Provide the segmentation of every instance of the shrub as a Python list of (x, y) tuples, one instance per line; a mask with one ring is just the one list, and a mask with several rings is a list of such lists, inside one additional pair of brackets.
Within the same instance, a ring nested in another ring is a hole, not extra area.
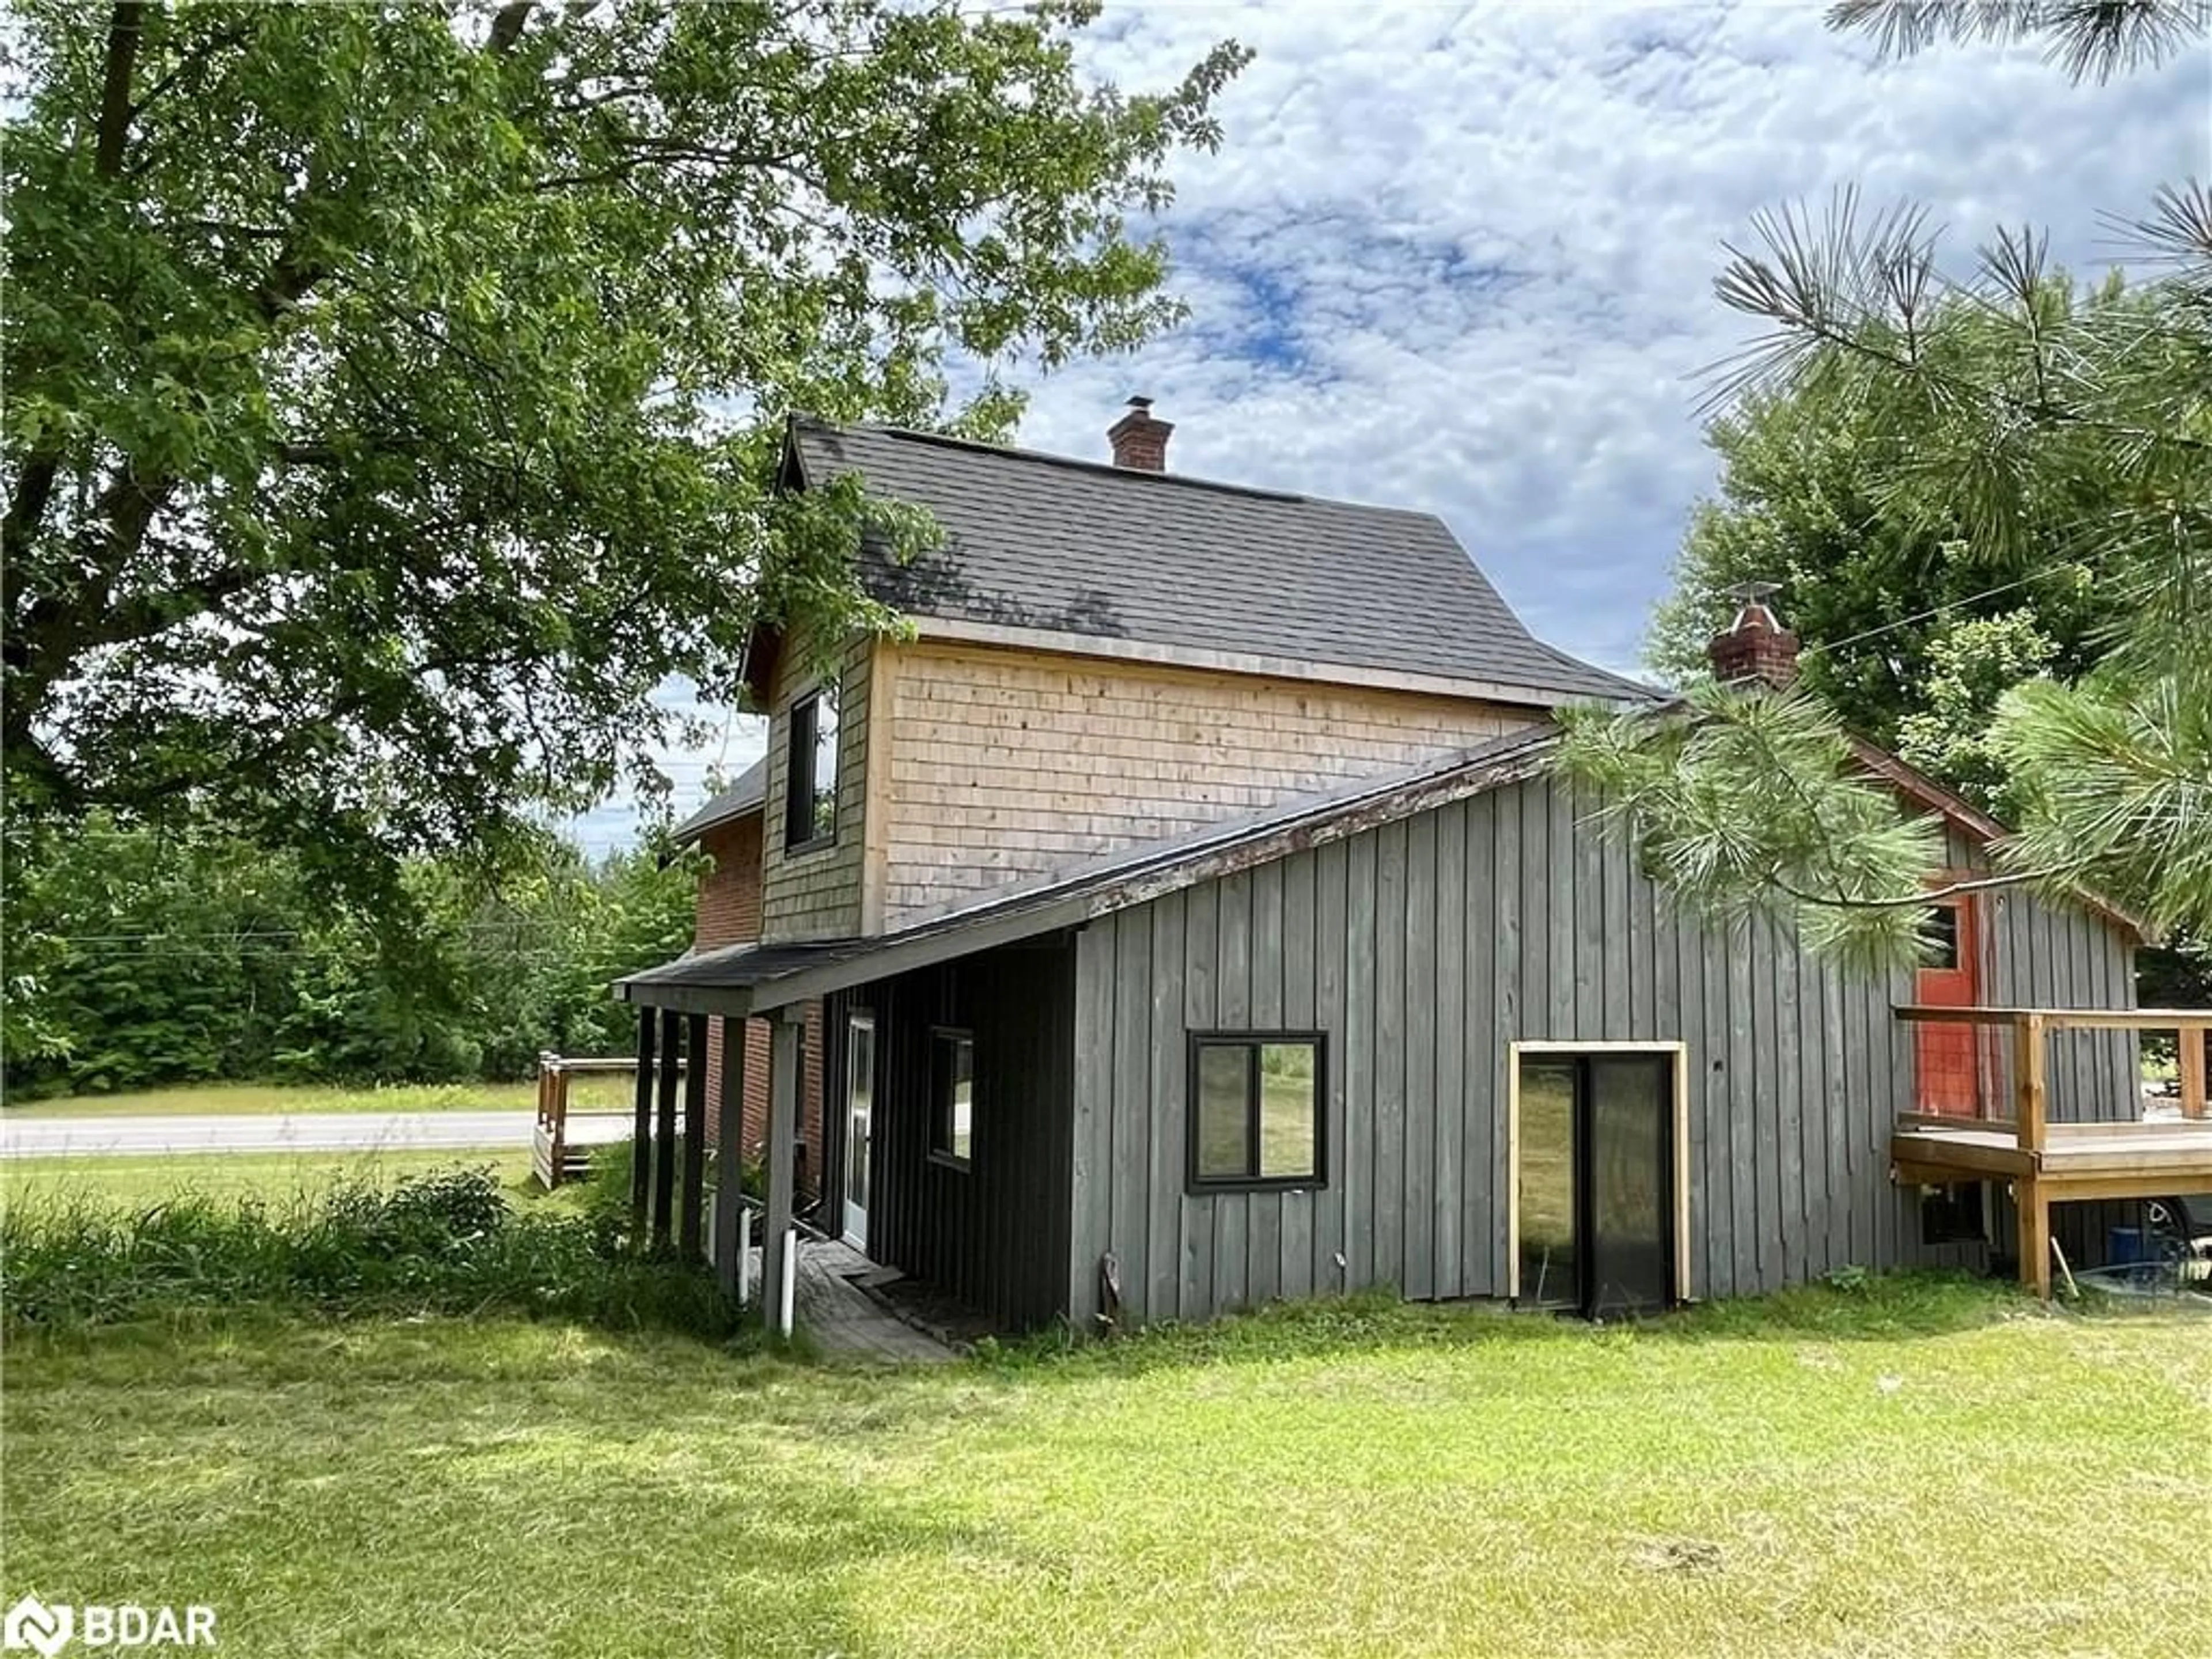
[[(629, 1247), (633, 1213), (632, 1183), (635, 1164), (636, 1144), (632, 1139), (596, 1147), (581, 1193), (580, 1208), (605, 1249), (620, 1250)], [(741, 1191), (757, 1200), (765, 1200), (764, 1164), (759, 1158), (741, 1160), (738, 1173)], [(719, 1149), (708, 1151), (703, 1192), (710, 1206), (724, 1166)], [(676, 1138), (676, 1161), (680, 1170), (684, 1155), (684, 1138)]]
[(260, 1305), (308, 1310), (335, 1316), (504, 1310), (632, 1328), (653, 1327), (720, 1339), (738, 1329), (736, 1309), (698, 1267), (635, 1260), (610, 1249), (605, 1232), (590, 1217), (518, 1213), (507, 1204), (492, 1170), (453, 1169), (404, 1179), (390, 1186), (350, 1182), (284, 1206), (186, 1197), (131, 1214), (82, 1200), (11, 1205), (0, 1220), (0, 1256), (5, 1260), (4, 1314), (9, 1326), (51, 1328), (111, 1324), (204, 1310)]

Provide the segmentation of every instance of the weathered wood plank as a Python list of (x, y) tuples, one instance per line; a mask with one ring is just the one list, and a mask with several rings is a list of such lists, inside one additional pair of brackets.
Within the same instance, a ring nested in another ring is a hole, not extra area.
[[(1253, 929), (1252, 925), (1253, 872), (1240, 872), (1220, 879), (1217, 964), (1220, 1024), (1223, 1030), (1244, 1030), (1252, 1026)], [(1233, 1310), (1248, 1305), (1249, 1202), (1243, 1194), (1224, 1194), (1213, 1196), (1213, 1295), (1217, 1307)]]
[(1345, 1017), (1344, 1071), (1347, 1097), (1343, 1187), (1346, 1211), (1343, 1250), (1346, 1288), (1359, 1290), (1378, 1279), (1375, 1237), (1376, 1082), (1377, 883), (1378, 837), (1372, 832), (1355, 836), (1347, 845), (1346, 908), (1346, 1000)]
[(1595, 888), (1596, 914), (1588, 925), (1578, 921), (1578, 931), (1596, 963), (1597, 1008), (1593, 1012), (1578, 1012), (1583, 1029), (1601, 1039), (1623, 1040), (1634, 1036), (1632, 962), (1651, 946), (1648, 915), (1640, 931), (1630, 905), (1627, 881), (1628, 864), (1594, 818), (1599, 802), (1586, 793), (1579, 799), (1577, 818), (1577, 884)]
[[(1220, 884), (1211, 883), (1189, 890), (1186, 896), (1183, 946), (1184, 1024), (1188, 1030), (1212, 1030), (1220, 1024), (1217, 983)], [(1215, 1312), (1213, 1273), (1213, 1198), (1190, 1195), (1178, 1179), (1182, 1267), (1177, 1317), (1185, 1320), (1204, 1319)]]
[[(1284, 986), (1283, 1021), (1290, 1029), (1317, 1029), (1316, 942), (1317, 857), (1308, 850), (1291, 856), (1283, 866), (1283, 940)], [(1278, 1279), (1279, 1293), (1285, 1298), (1303, 1297), (1313, 1289), (1314, 1221), (1317, 1194), (1310, 1190), (1283, 1195)]]
[(1435, 1086), (1437, 1034), (1439, 1013), (1437, 994), (1437, 813), (1420, 814), (1407, 825), (1404, 976), (1401, 987), (1404, 1115), (1402, 1179), (1404, 1224), (1402, 1287), (1412, 1299), (1428, 1300), (1436, 1295), (1436, 1168), (1438, 1138)]
[(1406, 1284), (1407, 1026), (1407, 825), (1401, 820), (1377, 830), (1375, 912), (1376, 963), (1375, 1003), (1375, 1124), (1371, 1206), (1376, 1272), (1378, 1281), (1402, 1287)]
[[(1258, 1030), (1279, 1030), (1284, 1028), (1284, 872), (1278, 860), (1261, 866), (1251, 872), (1249, 928), (1251, 1024)], [(1283, 1198), (1278, 1193), (1249, 1194), (1245, 1201), (1247, 1218), (1245, 1296), (1253, 1306), (1275, 1299), (1280, 1293)]]
[(1315, 971), (1316, 1024), (1332, 1037), (1327, 1081), (1328, 1182), (1313, 1198), (1311, 1285), (1317, 1292), (1343, 1290), (1348, 1182), (1347, 1120), (1349, 1115), (1348, 1069), (1352, 1028), (1347, 1011), (1346, 920), (1348, 847), (1335, 842), (1314, 853), (1316, 960)]
[(1577, 891), (1577, 848), (1574, 830), (1574, 797), (1569, 787), (1553, 779), (1547, 784), (1548, 866), (1542, 877), (1549, 896), (1549, 965), (1547, 1035), (1555, 1039), (1571, 1039), (1583, 1035), (1578, 1025), (1578, 1012), (1595, 959), (1577, 950), (1582, 906), (1598, 904), (1601, 896), (1595, 890), (1586, 898)]
[(1467, 1138), (1466, 1036), (1475, 1023), (1477, 1011), (1468, 1004), (1466, 983), (1468, 957), (1466, 936), (1471, 896), (1467, 875), (1468, 806), (1463, 801), (1442, 809), (1437, 815), (1434, 993), (1422, 1000), (1430, 1012), (1434, 1060), (1433, 1104), (1435, 1127), (1433, 1277), (1431, 1293), (1443, 1299), (1467, 1295), (1462, 1233), (1468, 1158)]
[[(1283, 865), (1279, 860), (1260, 866), (1250, 873), (1250, 947), (1251, 1022), (1256, 1030), (1281, 1029), (1284, 1025)], [(1255, 1306), (1274, 1299), (1280, 1294), (1283, 1198), (1277, 1193), (1257, 1193), (1247, 1196), (1246, 1297)]]
[(1485, 1113), (1490, 1151), (1480, 1182), (1471, 1182), (1471, 1194), (1480, 1206), (1469, 1227), (1480, 1224), (1484, 1237), (1488, 1295), (1503, 1296), (1507, 1285), (1511, 1241), (1508, 1220), (1509, 1156), (1506, 1067), (1509, 1043), (1522, 1027), (1528, 964), (1524, 953), (1523, 896), (1526, 889), (1521, 836), (1525, 801), (1536, 787), (1527, 782), (1478, 801), (1469, 856), (1470, 868), (1479, 871), (1487, 847), (1492, 899), (1488, 973), (1475, 1007), (1491, 1009), (1489, 1027), (1468, 1066)]
[(1157, 1107), (1151, 1097), (1153, 979), (1150, 917), (1141, 908), (1095, 925), (1115, 928), (1115, 990), (1112, 1053), (1115, 1085), (1110, 1091), (1109, 1249), (1116, 1255), (1123, 1300), (1137, 1299), (1139, 1307), (1127, 1310), (1130, 1318), (1141, 1319), (1141, 1299), (1150, 1281), (1148, 1202), (1152, 1159), (1149, 1137)]
[(1241, 871), (1219, 880), (1216, 978), (1219, 1027), (1225, 1030), (1247, 1030), (1252, 1024), (1252, 872)]
[(1566, 1026), (1553, 1024), (1550, 941), (1553, 934), (1550, 854), (1551, 805), (1558, 786), (1547, 780), (1528, 782), (1519, 788), (1519, 858), (1516, 866), (1521, 927), (1516, 960), (1520, 996), (1511, 1034), (1517, 1039), (1563, 1039), (1570, 1034)]
[(1098, 1259), (1111, 1230), (1109, 1164), (1112, 1157), (1112, 1066), (1115, 1050), (1118, 935), (1111, 921), (1084, 927), (1077, 935), (1076, 994), (1073, 1047), (1074, 1076), (1070, 1151), (1070, 1242), (1067, 1267), (1070, 1324), (1079, 1335), (1095, 1334), (1098, 1312)]
[(1846, 1063), (1845, 1031), (1848, 969), (1838, 963), (1822, 963), (1820, 972), (1820, 1010), (1819, 1024), (1823, 1091), (1820, 1116), (1826, 1121), (1823, 1144), (1823, 1185), (1827, 1221), (1828, 1260), (1831, 1268), (1854, 1263), (1850, 1217), (1859, 1204), (1851, 1171), (1850, 1153), (1855, 1115), (1864, 1109), (1857, 1102)]
[(1729, 929), (1725, 945), (1726, 988), (1721, 1004), (1727, 1087), (1734, 1295), (1747, 1294), (1761, 1286), (1759, 1241), (1758, 1095), (1753, 1002), (1753, 924), (1745, 922)]
[(1148, 1274), (1142, 1317), (1148, 1321), (1170, 1320), (1177, 1316), (1182, 1267), (1181, 1215), (1187, 1158), (1188, 1103), (1185, 1099), (1188, 1054), (1184, 982), (1186, 893), (1169, 893), (1148, 906), (1152, 942), (1152, 1050), (1149, 1060), (1152, 1114), (1149, 1146), (1150, 1173), (1146, 1260)]

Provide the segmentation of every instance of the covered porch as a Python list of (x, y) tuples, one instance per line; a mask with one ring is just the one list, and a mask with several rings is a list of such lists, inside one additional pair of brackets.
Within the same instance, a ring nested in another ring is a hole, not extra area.
[[(990, 1289), (1046, 1273), (1054, 1253), (1024, 1247), (1021, 1211), (1045, 1196), (1029, 1145), (1041, 1103), (1010, 1084), (1006, 1070), (1025, 1054), (1045, 959), (1019, 944), (980, 946), (972, 933), (915, 942), (848, 939), (735, 947), (686, 957), (618, 982), (616, 994), (639, 1010), (633, 1210), (637, 1237), (652, 1250), (711, 1263), (724, 1289), (784, 1336), (801, 1324), (828, 1347), (878, 1358), (1024, 1323)], [(988, 1097), (1029, 1109), (994, 1115), (990, 1132), (956, 1157), (932, 1146), (936, 1094), (954, 1083), (971, 1106)], [(764, 1194), (737, 1204), (714, 1201), (705, 1174), (708, 1144), (764, 1151)], [(820, 1088), (822, 1206), (812, 1228), (801, 1218), (793, 1154), (801, 1129), (804, 1090)], [(819, 1073), (811, 1073), (803, 1046), (808, 1019), (820, 1019)], [(948, 1053), (972, 1055), (973, 1075), (945, 1076)], [(702, 1063), (720, 1021), (721, 1066)], [(749, 1020), (756, 1028), (751, 1055), (740, 1035)], [(843, 1340), (865, 1325), (874, 1334), (857, 1344)], [(759, 1025), (768, 1026), (763, 1085)], [(911, 1327), (903, 1340), (878, 1321)]]
[[(1915, 1025), (1968, 1026), (1996, 1036), (1997, 1073), (2010, 1086), (1983, 1097), (1981, 1109), (1970, 1115), (1905, 1114), (1899, 1117), (1890, 1142), (1893, 1179), (1902, 1184), (2009, 1182), (2014, 1200), (2021, 1282), (2047, 1297), (2052, 1286), (2051, 1206), (2056, 1203), (2160, 1199), (2212, 1189), (2212, 1116), (2207, 1114), (2206, 1033), (2212, 1032), (2212, 1010), (2134, 1010), (1912, 1006), (1897, 1008), (1898, 1019)], [(2147, 1109), (2140, 1089), (2128, 1100), (2064, 1098), (2054, 1112), (2052, 1044), (2063, 1033), (2138, 1033), (2176, 1032), (2179, 1078), (2179, 1103), (2171, 1116)], [(1992, 1103), (2009, 1095), (2012, 1110), (2002, 1113)]]

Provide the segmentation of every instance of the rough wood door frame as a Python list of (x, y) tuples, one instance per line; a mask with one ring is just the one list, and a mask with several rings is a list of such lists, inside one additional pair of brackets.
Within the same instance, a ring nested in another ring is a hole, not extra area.
[(1586, 1041), (1527, 1040), (1509, 1042), (1506, 1050), (1507, 1152), (1505, 1185), (1507, 1219), (1506, 1296), (1516, 1301), (1520, 1295), (1521, 1071), (1522, 1056), (1643, 1054), (1670, 1057), (1674, 1079), (1671, 1107), (1674, 1278), (1677, 1301), (1686, 1302), (1694, 1298), (1691, 1274), (1688, 1133), (1688, 1046), (1686, 1041)]

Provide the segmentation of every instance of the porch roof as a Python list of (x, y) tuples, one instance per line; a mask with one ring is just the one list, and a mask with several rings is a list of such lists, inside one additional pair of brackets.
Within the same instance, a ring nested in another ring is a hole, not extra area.
[(675, 828), (670, 839), (678, 846), (690, 845), (716, 827), (764, 809), (768, 763), (765, 755), (748, 768), (727, 789), (711, 799)]
[(1256, 814), (1205, 827), (1188, 835), (1109, 854), (879, 936), (735, 946), (688, 955), (616, 981), (616, 994), (627, 1002), (689, 1012), (728, 1014), (763, 1012), (865, 982), (1067, 927), (1152, 898), (1528, 776), (1560, 736), (1557, 727), (1547, 723), (1526, 727), (1439, 762), (1286, 802)]

